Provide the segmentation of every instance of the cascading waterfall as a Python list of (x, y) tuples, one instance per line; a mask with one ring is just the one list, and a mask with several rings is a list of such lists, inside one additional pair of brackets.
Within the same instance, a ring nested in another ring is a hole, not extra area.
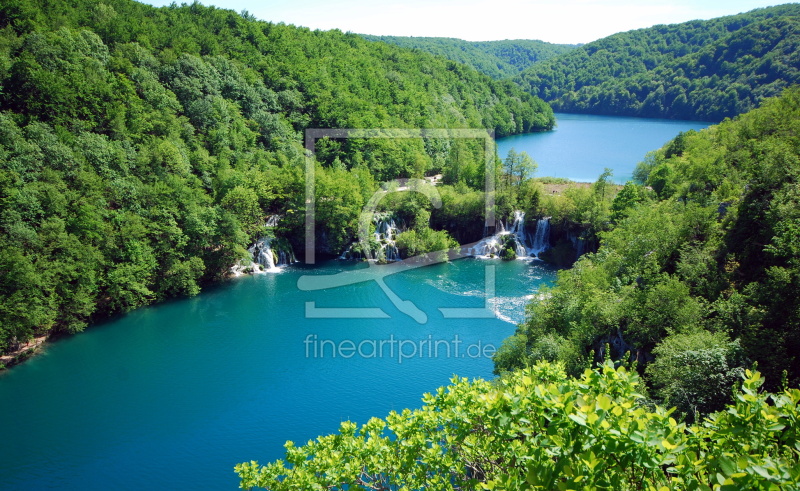
[(525, 257), (531, 255), (527, 246), (530, 242), (525, 226), (525, 213), (517, 209), (514, 213), (514, 219), (511, 226), (506, 233), (513, 235), (514, 239), (515, 246), (514, 246), (517, 257)]
[(531, 240), (525, 226), (525, 213), (519, 210), (515, 210), (511, 224), (508, 228), (498, 219), (497, 224), (498, 232), (494, 235), (485, 238), (469, 250), (470, 255), (481, 257), (491, 257), (500, 256), (505, 248), (511, 247), (518, 258), (535, 257), (540, 253), (549, 248), (549, 218), (538, 219), (535, 237)]
[(353, 251), (353, 246), (358, 243), (351, 243), (341, 254), (338, 259), (341, 260), (346, 260), (357, 259), (361, 256), (355, 251)]
[[(260, 239), (248, 249), (252, 257), (252, 262), (262, 267), (265, 272), (273, 272), (277, 270), (275, 259), (275, 255), (271, 247), (272, 238), (264, 237)], [(255, 270), (254, 270), (254, 272), (260, 272)]]
[[(290, 246), (287, 244), (279, 249), (273, 249), (273, 244), (274, 238), (269, 236), (265, 236), (260, 238), (252, 245), (247, 249), (251, 256), (250, 259), (243, 259), (237, 262), (230, 270), (232, 275), (237, 276), (247, 273), (257, 273), (276, 272), (280, 271), (279, 266), (283, 266), (297, 261)], [(272, 215), (267, 218), (265, 226), (269, 234), (276, 227), (280, 219), (280, 215)]]
[(273, 228), (277, 226), (279, 222), (280, 218), (280, 215), (270, 215), (267, 219), (265, 225), (266, 228)]
[(533, 255), (537, 256), (542, 252), (550, 248), (550, 225), (549, 218), (543, 218), (538, 220), (536, 230), (531, 248), (529, 250), (532, 256)]
[[(384, 213), (376, 214), (372, 217), (372, 222), (374, 226), (373, 238), (375, 243), (380, 247), (380, 250), (372, 251), (372, 259), (383, 260), (390, 262), (401, 260), (398, 248), (395, 241), (397, 234), (401, 231), (395, 222), (393, 215)], [(343, 260), (354, 259), (364, 259), (364, 255), (358, 242), (353, 242), (342, 254), (339, 258)]]
[(376, 215), (373, 220), (376, 226), (374, 234), (375, 239), (378, 243), (383, 251), (383, 255), (386, 261), (397, 261), (401, 259), (396, 244), (395, 239), (398, 229), (395, 222), (391, 216), (385, 216)]
[(499, 255), (500, 251), (501, 243), (499, 238), (502, 234), (495, 234), (497, 235), (486, 237), (484, 238), (473, 247), (469, 249), (469, 255), (480, 257), (493, 257)]

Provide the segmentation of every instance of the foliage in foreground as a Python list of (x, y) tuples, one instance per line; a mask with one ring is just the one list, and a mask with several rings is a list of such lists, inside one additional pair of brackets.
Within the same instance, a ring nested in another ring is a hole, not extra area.
[(235, 466), (243, 488), (264, 487), (273, 490), (348, 489), (426, 489), (449, 490), (476, 489), (697, 489), (794, 489), (800, 482), (800, 443), (798, 433), (800, 390), (792, 389), (773, 395), (758, 392), (763, 380), (758, 372), (747, 371), (733, 406), (690, 427), (675, 420), (665, 408), (642, 405), (641, 382), (636, 374), (607, 364), (595, 370), (587, 369), (579, 379), (568, 377), (562, 366), (543, 362), (493, 382), (453, 378), (452, 384), (422, 398), (425, 404), (421, 409), (390, 413), (386, 420), (374, 418), (360, 428), (352, 422), (343, 422), (338, 434), (322, 436), (299, 447), (292, 442), (286, 442), (286, 462), (280, 460), (261, 467), (256, 461)]

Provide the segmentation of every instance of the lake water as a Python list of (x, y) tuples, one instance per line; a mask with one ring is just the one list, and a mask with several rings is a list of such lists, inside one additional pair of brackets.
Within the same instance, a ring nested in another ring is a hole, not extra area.
[(538, 163), (537, 177), (561, 177), (580, 182), (594, 182), (607, 166), (614, 171), (612, 181), (622, 184), (631, 179), (633, 170), (649, 151), (660, 148), (682, 131), (703, 129), (713, 123), (700, 122), (556, 113), (557, 125), (555, 131), (512, 136), (497, 140), (498, 153), (503, 159), (512, 147), (518, 152), (525, 151)]
[[(374, 280), (320, 291), (300, 291), (297, 280), (304, 275), (328, 275), (365, 266), (333, 261), (316, 267), (295, 266), (278, 273), (237, 278), (195, 297), (141, 309), (48, 346), (44, 353), (0, 375), (0, 429), (0, 490), (56, 489), (238, 489), (238, 480), (232, 468), (238, 462), (256, 460), (265, 463), (283, 457), (285, 440), (303, 443), (317, 435), (335, 432), (343, 419), (364, 423), (372, 416), (385, 417), (388, 411), (420, 406), (421, 395), (447, 383), (453, 374), (470, 377), (492, 377), (491, 350), (512, 334), (530, 296), (555, 276), (542, 262), (463, 259), (387, 276), (385, 285), (402, 300), (411, 300), (429, 319), (421, 324), (399, 311)], [(494, 269), (495, 296), (487, 306), (496, 311), (493, 318), (445, 319), (439, 308), (485, 309), (487, 266)], [(377, 319), (307, 318), (342, 313), (325, 309), (357, 309), (382, 310), (389, 318)]]
[[(526, 302), (544, 285), (553, 281), (556, 272), (540, 262), (463, 259), (385, 277), (386, 292), (375, 280), (311, 292), (297, 287), (301, 276), (323, 276), (365, 267), (335, 261), (315, 267), (293, 266), (280, 273), (238, 278), (190, 298), (141, 309), (47, 346), (44, 353), (0, 375), (0, 489), (237, 489), (238, 481), (232, 466), (251, 459), (265, 463), (282, 457), (285, 440), (303, 443), (317, 435), (335, 432), (343, 419), (363, 423), (373, 416), (384, 417), (389, 411), (420, 406), (421, 395), (447, 383), (452, 376), (492, 377), (491, 353), (522, 319)], [(580, 181), (593, 181), (606, 166), (614, 168), (616, 182), (626, 181), (638, 161), (681, 131), (705, 127), (703, 123), (559, 114), (557, 131), (499, 139), (501, 157), (512, 147), (529, 152), (540, 165), (538, 175), (566, 177)], [(482, 309), (490, 318), (446, 318), (440, 308)], [(400, 300), (409, 300), (428, 317), (423, 324), (397, 309)], [(494, 295), (486, 286), (493, 275)]]

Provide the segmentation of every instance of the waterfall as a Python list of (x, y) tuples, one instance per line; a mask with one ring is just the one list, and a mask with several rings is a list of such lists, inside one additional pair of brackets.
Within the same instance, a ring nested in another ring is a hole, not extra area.
[(499, 233), (498, 235), (486, 237), (481, 240), (473, 247), (469, 249), (469, 255), (484, 257), (493, 257), (499, 255), (500, 251), (500, 246)]
[(374, 215), (373, 222), (376, 226), (374, 234), (375, 239), (382, 249), (385, 261), (397, 261), (401, 259), (396, 244), (395, 239), (398, 229), (392, 216)]
[[(370, 251), (370, 257), (367, 259), (384, 260), (388, 262), (400, 261), (401, 259), (396, 243), (396, 235), (402, 231), (397, 225), (392, 214), (386, 213), (377, 213), (373, 215), (372, 220), (374, 227), (373, 237), (374, 241), (380, 248), (379, 250)], [(340, 255), (339, 259), (343, 260), (360, 259), (365, 259), (365, 255), (359, 242), (354, 242)]]
[(496, 234), (504, 234), (506, 231), (505, 225), (503, 221), (501, 219), (497, 219), (496, 222), (496, 231), (495, 229)]
[(497, 228), (498, 232), (494, 235), (486, 237), (469, 250), (470, 255), (481, 257), (491, 257), (500, 256), (503, 250), (510, 247), (514, 250), (518, 258), (535, 257), (541, 252), (549, 248), (549, 218), (540, 219), (537, 223), (536, 233), (532, 241), (525, 227), (525, 213), (519, 210), (515, 210), (510, 226), (506, 227), (501, 220), (497, 221)]
[[(296, 261), (293, 251), (286, 241), (282, 241), (280, 247), (273, 248), (274, 237), (265, 236), (260, 238), (246, 250), (250, 253), (250, 258), (239, 260), (230, 270), (231, 274), (235, 276), (239, 276), (246, 273), (255, 273), (278, 272), (281, 270), (279, 266), (288, 265)], [(272, 230), (276, 227), (280, 219), (280, 215), (272, 215), (267, 218), (265, 227), (271, 236)]]
[(549, 218), (543, 218), (537, 221), (536, 231), (534, 236), (533, 243), (530, 249), (531, 254), (537, 256), (542, 252), (550, 248), (550, 227)]
[(530, 242), (525, 226), (525, 213), (519, 210), (514, 211), (514, 216), (512, 224), (507, 233), (512, 235), (514, 237), (515, 247), (515, 252), (518, 257), (526, 257), (530, 255), (530, 251), (528, 245)]
[(265, 226), (267, 228), (273, 228), (277, 226), (280, 219), (280, 215), (271, 215), (267, 218)]
[(356, 251), (353, 251), (353, 247), (358, 243), (353, 241), (342, 253), (338, 259), (341, 260), (347, 260), (356, 259), (360, 258), (360, 254)]
[[(265, 272), (273, 272), (277, 271), (275, 256), (271, 247), (272, 238), (263, 237), (250, 247), (247, 251), (251, 253), (253, 263), (261, 266)], [(259, 272), (255, 268), (253, 272)]]

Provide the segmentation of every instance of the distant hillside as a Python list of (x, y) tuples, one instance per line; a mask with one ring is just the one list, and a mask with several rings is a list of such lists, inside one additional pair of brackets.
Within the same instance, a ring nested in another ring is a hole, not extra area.
[(367, 39), (373, 41), (381, 41), (403, 47), (422, 51), (445, 57), (451, 60), (469, 65), (481, 72), (496, 79), (511, 77), (530, 67), (537, 62), (546, 60), (576, 48), (577, 45), (554, 44), (536, 40), (511, 40), (480, 42), (471, 42), (453, 38), (382, 36), (362, 35)]
[(788, 4), (705, 21), (694, 21), (626, 32), (604, 38), (533, 66), (514, 78), (522, 87), (550, 102), (555, 111), (717, 121), (753, 109), (765, 98), (777, 95), (787, 86), (800, 82), (800, 4)]

